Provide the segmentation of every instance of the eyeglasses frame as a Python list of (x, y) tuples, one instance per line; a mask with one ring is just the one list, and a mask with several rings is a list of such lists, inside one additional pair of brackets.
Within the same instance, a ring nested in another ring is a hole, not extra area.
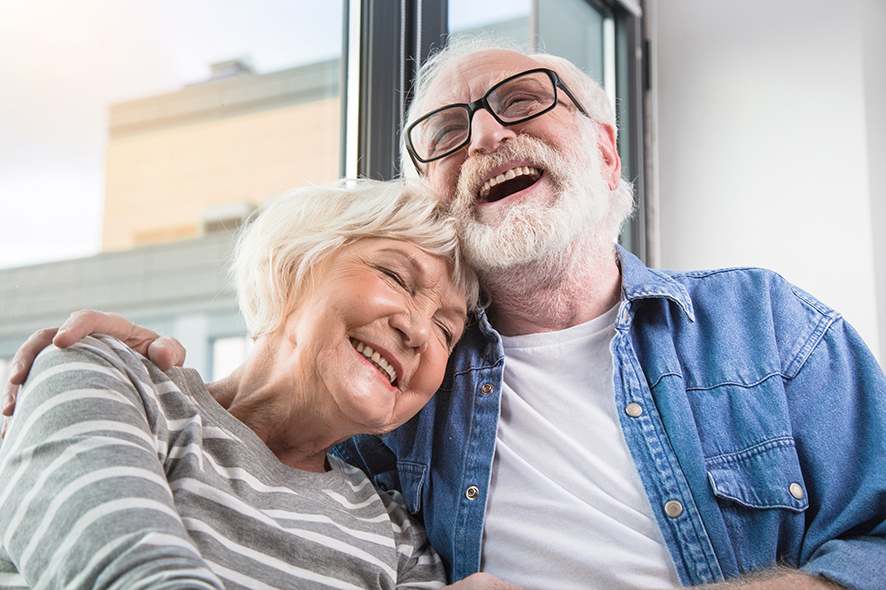
[[(417, 171), (421, 172), (420, 163), (425, 164), (442, 159), (460, 150), (470, 143), (472, 130), (473, 115), (480, 109), (484, 109), (501, 125), (507, 127), (527, 122), (553, 110), (560, 103), (557, 88), (561, 88), (582, 115), (590, 118), (588, 113), (555, 71), (548, 68), (534, 68), (508, 77), (495, 84), (479, 99), (470, 103), (456, 103), (442, 106), (423, 115), (407, 127), (405, 135), (406, 148)], [(548, 75), (554, 87), (554, 101), (550, 106), (528, 117), (509, 122), (503, 121), (493, 110), (488, 101), (488, 97), (501, 86), (519, 77), (542, 72)], [(455, 107), (464, 108), (468, 113), (468, 130), (465, 140), (457, 146), (442, 154), (426, 160), (419, 157), (412, 144), (411, 132), (418, 124), (438, 113)]]

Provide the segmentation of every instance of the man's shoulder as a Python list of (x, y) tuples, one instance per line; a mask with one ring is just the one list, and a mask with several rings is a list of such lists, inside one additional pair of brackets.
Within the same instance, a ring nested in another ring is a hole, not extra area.
[(832, 320), (839, 316), (837, 312), (806, 291), (785, 279), (782, 275), (772, 270), (756, 267), (730, 267), (711, 270), (678, 271), (665, 271), (671, 278), (684, 286), (694, 304), (706, 304), (725, 308), (737, 312), (759, 310), (794, 309), (798, 312), (818, 318), (826, 317)]
[[(658, 326), (666, 325), (671, 338), (681, 343), (676, 347), (685, 354), (684, 365), (700, 367), (691, 374), (710, 376), (711, 367), (753, 366), (759, 369), (759, 373), (778, 373), (791, 377), (803, 366), (833, 325), (842, 319), (839, 314), (774, 271), (755, 267), (733, 267), (689, 272), (657, 271), (683, 287), (691, 304), (692, 317), (673, 313), (662, 307), (650, 307), (639, 322), (638, 330), (646, 336)], [(671, 318), (663, 323), (655, 318), (662, 312)]]

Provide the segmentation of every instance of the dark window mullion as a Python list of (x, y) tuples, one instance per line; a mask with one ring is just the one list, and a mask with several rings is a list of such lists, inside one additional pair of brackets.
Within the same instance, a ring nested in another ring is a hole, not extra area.
[(408, 104), (408, 94), (416, 68), (432, 49), (442, 44), (447, 29), (447, 2), (443, 0), (404, 0), (380, 2), (369, 0), (361, 0), (361, 28), (360, 77), (357, 172), (360, 176), (378, 179), (391, 179), (399, 174), (399, 138), (405, 109)]

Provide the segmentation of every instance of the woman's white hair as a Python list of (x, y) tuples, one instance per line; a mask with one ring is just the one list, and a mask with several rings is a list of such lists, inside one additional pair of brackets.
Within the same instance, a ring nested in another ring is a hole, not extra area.
[(254, 337), (274, 331), (282, 326), (287, 316), (297, 307), (304, 288), (313, 278), (312, 271), (341, 248), (363, 238), (386, 238), (410, 242), (425, 252), (445, 259), (449, 265), (451, 279), (466, 296), (469, 310), (477, 304), (479, 288), (475, 274), (463, 260), (459, 246), (455, 222), (443, 206), (421, 182), (413, 180), (384, 181), (363, 180), (343, 180), (328, 187), (310, 186), (291, 190), (271, 201), (242, 229), (238, 237), (232, 269), (239, 305), (250, 334)]

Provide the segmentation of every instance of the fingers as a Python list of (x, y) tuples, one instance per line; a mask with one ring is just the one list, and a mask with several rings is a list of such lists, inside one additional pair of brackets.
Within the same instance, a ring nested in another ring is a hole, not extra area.
[(0, 427), (0, 438), (5, 437), (9, 419), (13, 414), (18, 393), (21, 385), (26, 379), (35, 358), (41, 351), (52, 343), (52, 339), (56, 334), (58, 328), (49, 328), (33, 333), (16, 352), (12, 360), (10, 375), (4, 385), (2, 397), (0, 401), (0, 413), (2, 413), (2, 427)]
[(444, 587), (450, 590), (521, 590), (520, 588), (496, 578), (490, 574), (481, 572), (473, 574), (451, 585)]
[(144, 354), (150, 342), (159, 337), (157, 333), (133, 324), (118, 314), (112, 313), (100, 312), (93, 310), (81, 310), (71, 314), (61, 327), (53, 342), (57, 346), (62, 348), (70, 345), (90, 334), (98, 333), (110, 335), (122, 341), (132, 348), (141, 346), (145, 349), (138, 351)]
[(12, 416), (19, 388), (26, 379), (36, 356), (45, 348), (51, 344), (58, 328), (46, 328), (38, 331), (31, 335), (16, 352), (12, 360), (10, 375), (4, 385), (2, 399), (0, 403), (0, 413), (5, 416)]
[(9, 379), (4, 385), (2, 399), (0, 402), (0, 413), (4, 416), (11, 416), (13, 413), (18, 391), (21, 385), (12, 383)]
[[(47, 328), (34, 333), (28, 339), (18, 350), (12, 359), (11, 372), (4, 386), (2, 398), (0, 402), (0, 412), (5, 417), (13, 414), (19, 389), (27, 377), (35, 358), (43, 349), (53, 343), (60, 348), (70, 346), (89, 334), (100, 333), (116, 337), (130, 347), (148, 358), (163, 370), (176, 366), (182, 366), (186, 355), (184, 347), (176, 340), (170, 337), (160, 337), (156, 332), (136, 325), (117, 314), (100, 312), (92, 310), (81, 310), (71, 314), (60, 328)], [(1, 432), (5, 432), (6, 426), (5, 419)]]
[(173, 338), (168, 336), (164, 336), (158, 338), (150, 343), (148, 347), (146, 356), (158, 367), (164, 371), (174, 366), (183, 366), (186, 354), (183, 345)]
[(185, 359), (185, 349), (178, 341), (170, 337), (161, 337), (154, 331), (134, 324), (118, 314), (86, 310), (82, 310), (72, 314), (62, 326), (54, 341), (55, 346), (63, 347), (72, 344), (87, 335), (95, 333), (107, 334), (120, 340), (130, 347), (148, 358), (163, 370), (176, 366), (182, 366)]

